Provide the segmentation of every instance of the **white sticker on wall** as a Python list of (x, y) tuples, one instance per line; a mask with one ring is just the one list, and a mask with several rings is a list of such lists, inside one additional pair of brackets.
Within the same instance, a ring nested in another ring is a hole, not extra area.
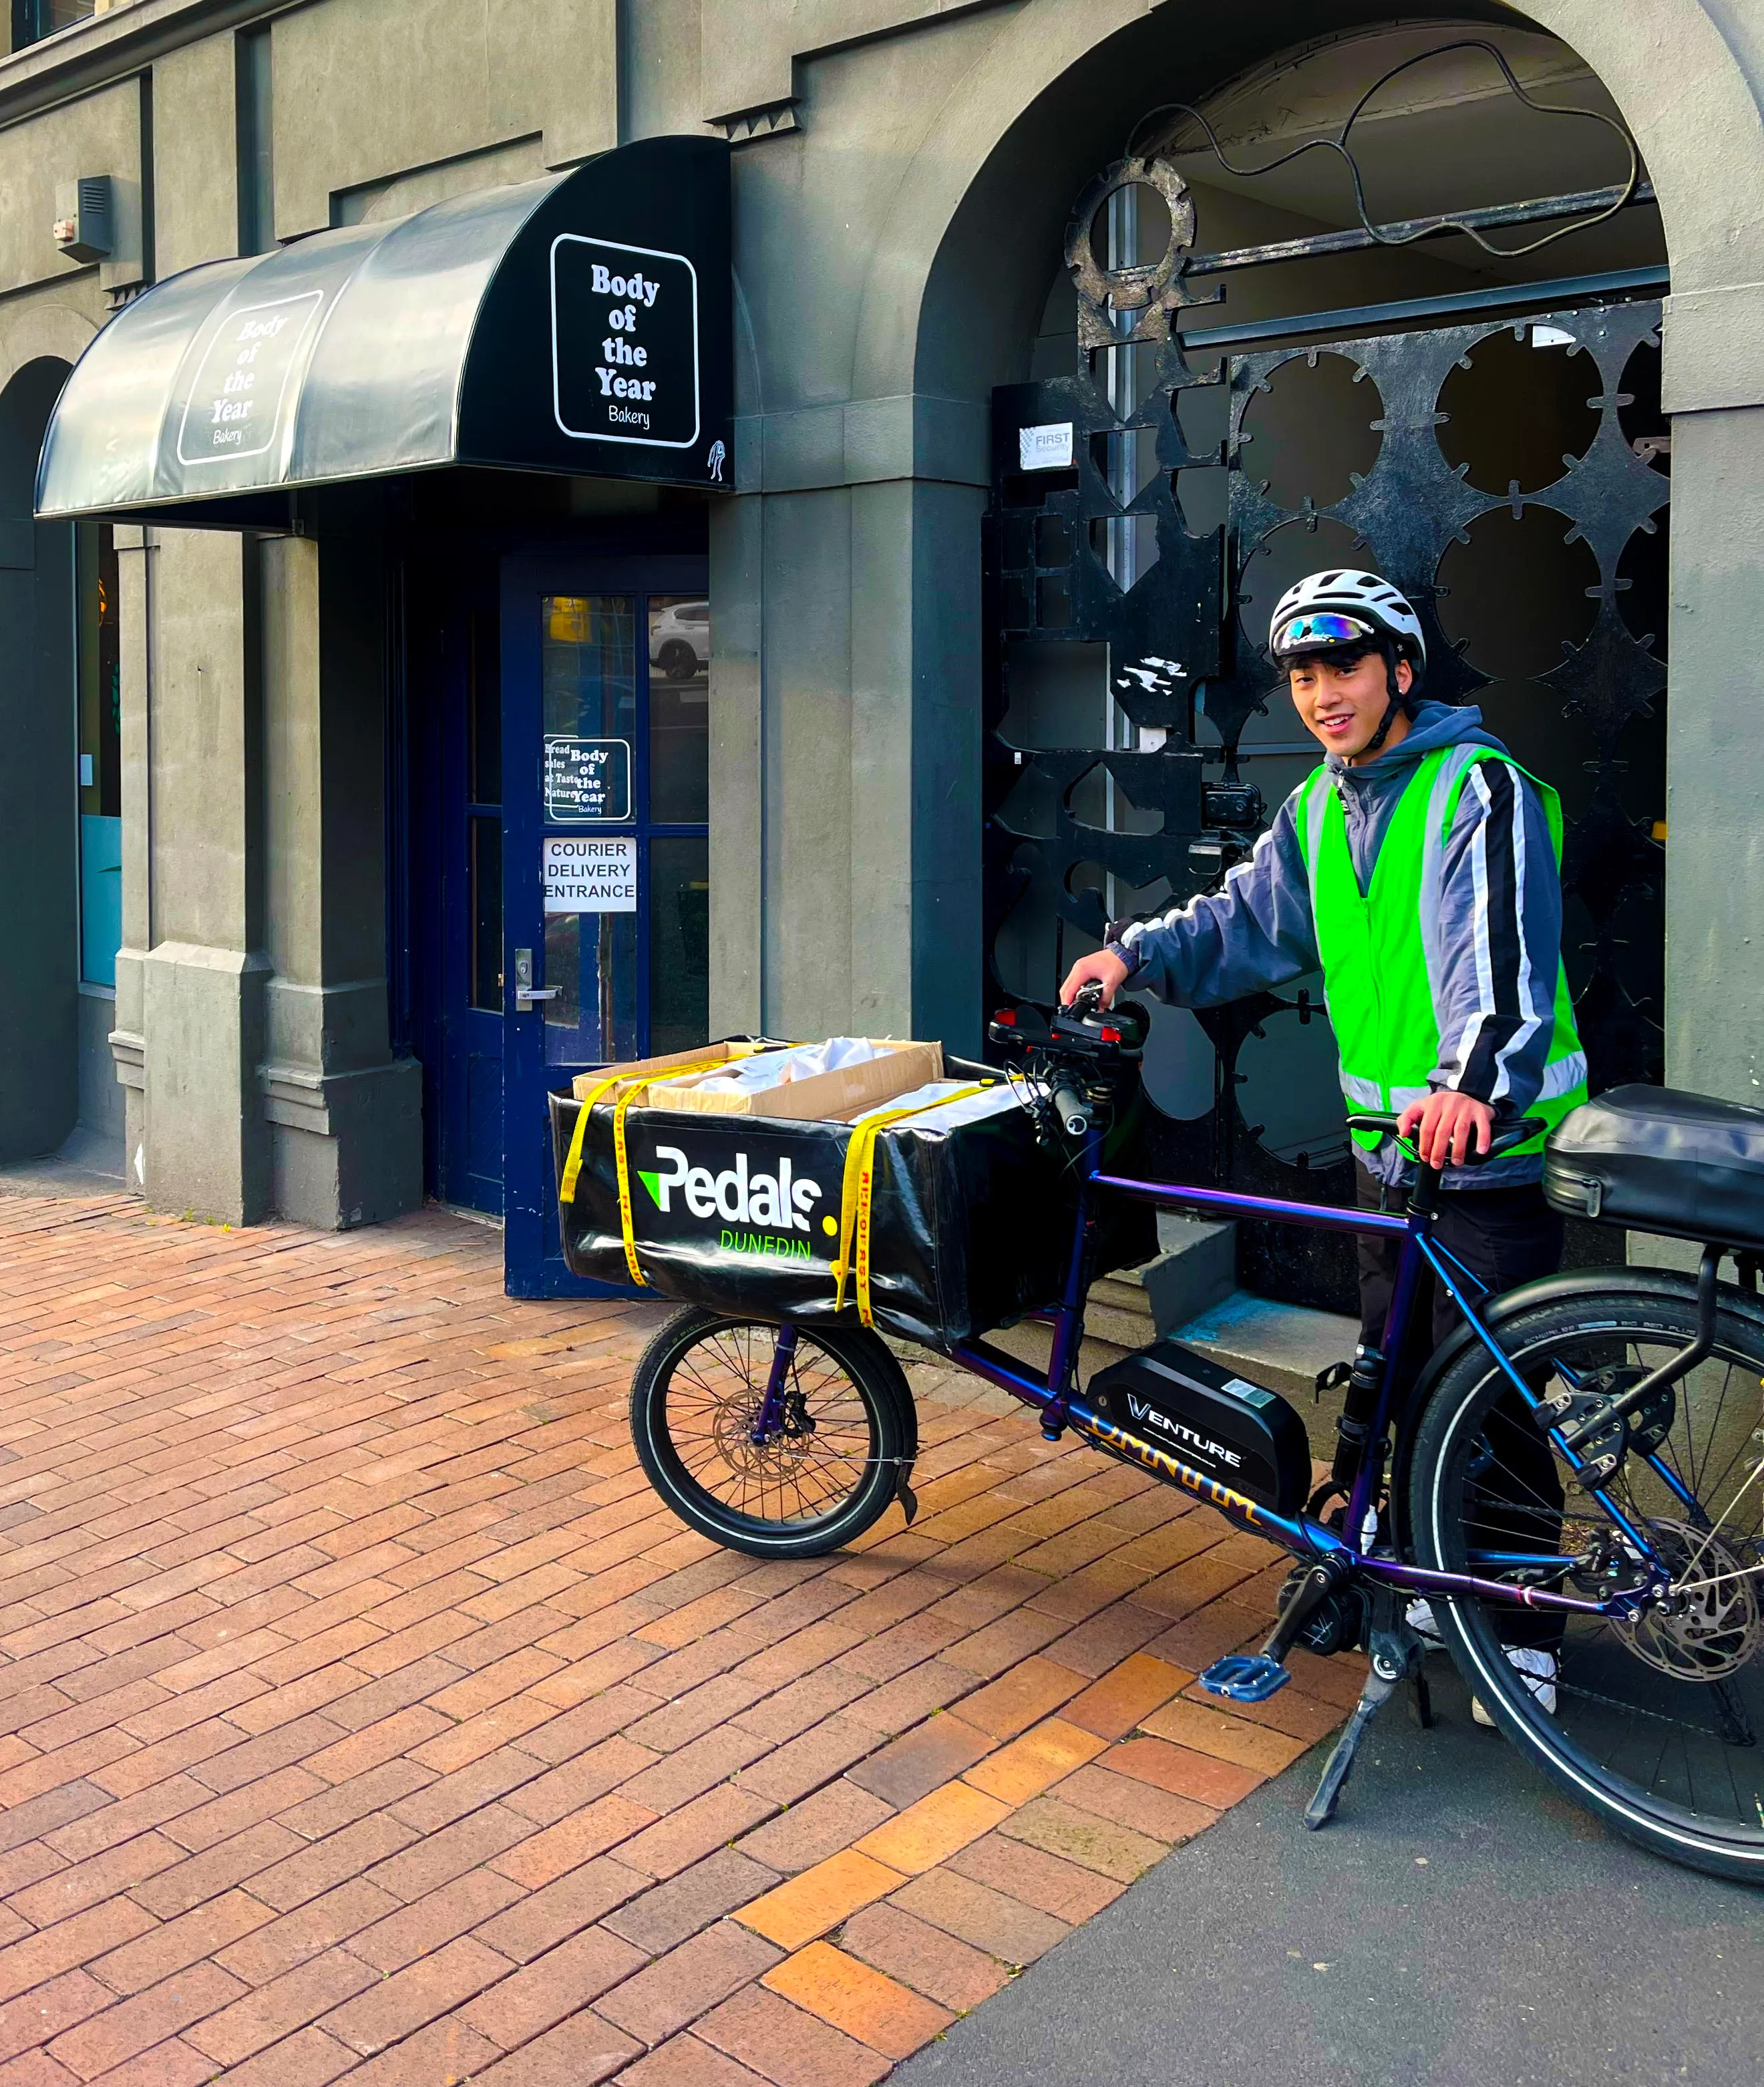
[(545, 836), (543, 843), (542, 873), (546, 915), (563, 915), (637, 911), (637, 843), (633, 837), (600, 838), (575, 834)]
[(1025, 472), (1071, 468), (1073, 462), (1073, 423), (1067, 422), (1020, 428), (1020, 468)]

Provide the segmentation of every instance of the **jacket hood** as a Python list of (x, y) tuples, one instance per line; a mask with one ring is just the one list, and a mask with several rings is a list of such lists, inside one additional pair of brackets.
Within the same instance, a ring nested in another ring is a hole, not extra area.
[(1464, 744), (1489, 747), (1505, 754), (1509, 749), (1483, 727), (1481, 710), (1474, 706), (1455, 706), (1425, 698), (1417, 705), (1409, 731), (1398, 745), (1385, 749), (1373, 762), (1357, 768), (1348, 766), (1341, 756), (1332, 753), (1325, 756), (1325, 764), (1333, 779), (1353, 787), (1365, 787), (1377, 794), (1380, 785), (1406, 777), (1413, 766), (1427, 755), (1442, 748)]

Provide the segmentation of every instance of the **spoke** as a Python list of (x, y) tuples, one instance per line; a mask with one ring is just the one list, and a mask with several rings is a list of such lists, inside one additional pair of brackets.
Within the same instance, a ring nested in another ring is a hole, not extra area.
[(778, 1523), (812, 1522), (835, 1509), (863, 1481), (871, 1466), (874, 1443), (868, 1411), (845, 1368), (809, 1336), (801, 1336), (788, 1365), (786, 1424), (791, 1430), (760, 1444), (752, 1439), (775, 1355), (776, 1329), (752, 1321), (714, 1328), (676, 1358), (663, 1394), (667, 1430), (684, 1473), (708, 1500), (743, 1517)]
[[(1540, 1459), (1517, 1425), (1514, 1397), (1491, 1372), (1477, 1401), (1461, 1411), (1447, 1477), (1455, 1501), (1456, 1553), (1447, 1562), (1487, 1576), (1494, 1560), (1472, 1561), (1474, 1550), (1504, 1552), (1498, 1577), (1521, 1584), (1563, 1556), (1587, 1559), (1586, 1567), (1550, 1568), (1587, 1591), (1641, 1586), (1650, 1560), (1671, 1577), (1668, 1598), (1647, 1602), (1634, 1618), (1570, 1616), (1560, 1621), (1554, 1709), (1532, 1702), (1526, 1718), (1540, 1731), (1551, 1727), (1633, 1801), (1694, 1814), (1714, 1832), (1758, 1835), (1764, 1817), (1756, 1782), (1764, 1768), (1753, 1735), (1764, 1731), (1764, 1432), (1751, 1436), (1749, 1406), (1764, 1359), (1725, 1347), (1677, 1390), (1670, 1427), (1654, 1452), (1631, 1455), (1602, 1500), (1575, 1488), (1559, 1447), (1538, 1430)], [(1624, 1335), (1609, 1324), (1562, 1335), (1538, 1320), (1535, 1347), (1521, 1338), (1512, 1351), (1513, 1366), (1532, 1381), (1540, 1355), (1568, 1382), (1620, 1366), (1647, 1374), (1684, 1346), (1669, 1328)], [(1492, 1654), (1507, 1640), (1552, 1649), (1546, 1615), (1470, 1601), (1462, 1609), (1468, 1628)], [(1551, 1479), (1564, 1482), (1561, 1498), (1551, 1497)], [(1515, 1556), (1536, 1550), (1535, 1566)], [(1668, 1471), (1689, 1499), (1666, 1483)]]

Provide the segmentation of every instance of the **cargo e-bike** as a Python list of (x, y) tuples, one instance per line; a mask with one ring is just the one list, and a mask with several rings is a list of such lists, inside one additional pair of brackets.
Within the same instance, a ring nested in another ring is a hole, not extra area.
[[(1063, 1296), (1037, 1317), (1052, 1332), (1045, 1374), (982, 1338), (952, 1343), (947, 1358), (1035, 1408), (1049, 1440), (1070, 1428), (1295, 1555), (1275, 1627), (1259, 1651), (1221, 1657), (1199, 1679), (1221, 1698), (1261, 1701), (1285, 1684), (1290, 1649), (1370, 1654), (1368, 1680), (1306, 1813), (1313, 1826), (1331, 1816), (1370, 1717), (1407, 1679), (1425, 1722), (1427, 1613), (1467, 1684), (1507, 1736), (1588, 1810), (1660, 1854), (1726, 1877), (1764, 1880), (1764, 1302), (1717, 1277), (1724, 1240), (1706, 1240), (1696, 1275), (1630, 1266), (1566, 1274), (1492, 1297), (1434, 1237), (1440, 1176), (1419, 1166), (1405, 1215), (1267, 1198), (1109, 1172), (1103, 1134), (1136, 1099), (1147, 1011), (1128, 1001), (1105, 1014), (1091, 992), (1063, 1011), (1021, 1008), (995, 1018), (990, 1034), (1082, 1176)], [(863, 1328), (736, 1319), (688, 1305), (663, 1326), (639, 1365), (631, 1404), (635, 1443), (650, 1481), (681, 1517), (722, 1544), (759, 1557), (813, 1557), (851, 1541), (898, 1499), (910, 1513), (917, 1423), (904, 1372), (884, 1342)], [(1305, 1430), (1288, 1402), (1166, 1339), (1080, 1382), (1077, 1367), (1099, 1210), (1114, 1196), (1180, 1209), (1401, 1238), (1398, 1276), (1380, 1348), (1361, 1348), (1348, 1372), (1332, 1472), (1315, 1486)], [(1384, 1358), (1400, 1355), (1424, 1270), (1452, 1298), (1463, 1322), (1400, 1398)], [(1557, 1672), (1545, 1682), (1506, 1656), (1513, 1639), (1554, 1644)], [(1491, 1157), (1536, 1136), (1543, 1126), (1526, 1118), (1499, 1130)], [(1394, 1118), (1363, 1114), (1351, 1125), (1394, 1133)]]

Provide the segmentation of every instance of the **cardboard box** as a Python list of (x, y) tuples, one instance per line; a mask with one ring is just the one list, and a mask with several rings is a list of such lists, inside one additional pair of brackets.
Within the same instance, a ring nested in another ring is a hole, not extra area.
[(611, 1102), (622, 1099), (633, 1086), (686, 1066), (701, 1066), (731, 1061), (752, 1054), (738, 1039), (620, 1065), (611, 1065), (576, 1074), (573, 1079), (573, 1097), (580, 1101), (610, 1079), (618, 1078), (618, 1085), (607, 1089), (602, 1099)]
[(796, 1120), (842, 1120), (944, 1077), (941, 1044), (875, 1039), (884, 1055), (867, 1061), (746, 1095), (702, 1092), (692, 1086), (658, 1087), (648, 1099), (648, 1107), (684, 1113), (750, 1116)]

